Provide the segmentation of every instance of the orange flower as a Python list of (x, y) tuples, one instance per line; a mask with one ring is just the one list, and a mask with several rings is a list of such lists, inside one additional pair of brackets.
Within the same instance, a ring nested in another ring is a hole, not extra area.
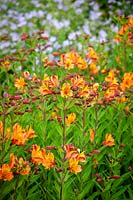
[(47, 169), (49, 169), (55, 166), (56, 164), (53, 153), (47, 153), (49, 154), (44, 154), (44, 159), (43, 157), (42, 165)]
[(24, 78), (20, 77), (20, 79), (18, 78), (15, 79), (15, 87), (17, 87), (18, 89), (22, 89), (25, 88), (23, 87), (27, 85), (26, 84)]
[(107, 100), (109, 100), (113, 99), (118, 96), (119, 93), (120, 95), (119, 85), (115, 84), (113, 85), (111, 85), (106, 91), (104, 95)]
[(36, 74), (34, 73), (32, 77), (32, 81), (35, 82), (39, 82), (39, 80)]
[(117, 84), (117, 79), (115, 77), (115, 70), (110, 70), (110, 71), (107, 77), (105, 77), (105, 81), (113, 84)]
[(26, 138), (29, 139), (35, 137), (36, 137), (35, 132), (32, 128), (31, 125), (30, 127), (28, 126), (26, 126), (25, 133)]
[(50, 79), (48, 75), (49, 74), (44, 74), (43, 84), (44, 83), (48, 83)]
[(9, 164), (10, 168), (14, 168), (16, 160), (16, 158), (14, 154), (12, 152), (10, 155), (10, 163)]
[(82, 77), (81, 78), (78, 74), (75, 78), (71, 78), (71, 83), (73, 88), (75, 89), (79, 88), (83, 88), (85, 84), (85, 82)]
[(85, 60), (80, 57), (79, 56), (77, 63), (77, 67), (82, 70), (86, 69), (88, 66)]
[(93, 84), (93, 88), (96, 92), (97, 91), (99, 87), (99, 83), (95, 83)]
[(74, 113), (70, 113), (72, 114), (67, 115), (66, 122), (67, 127), (68, 126), (75, 121), (76, 117), (76, 114)]
[(124, 35), (124, 34), (129, 28), (127, 24), (126, 24), (123, 26), (122, 27), (119, 31), (118, 33), (120, 36)]
[(121, 36), (117, 35), (114, 37), (114, 41), (120, 43), (121, 41), (120, 37)]
[(67, 68), (68, 70), (71, 69), (75, 68), (74, 67), (74, 62), (73, 62), (71, 53), (70, 52), (66, 54), (62, 54), (61, 57), (61, 59), (59, 64), (60, 66), (64, 66), (66, 70)]
[(53, 94), (52, 93), (52, 92), (47, 85), (43, 83), (41, 87), (40, 85), (39, 92), (43, 95)]
[(14, 154), (10, 154), (10, 165), (9, 163), (10, 168), (15, 168), (15, 172), (18, 174), (25, 175), (29, 175), (29, 173), (31, 169), (28, 163), (28, 161), (24, 161), (23, 158), (19, 158), (19, 160)]
[(55, 107), (50, 117), (50, 119), (55, 119), (53, 118), (57, 119), (58, 115), (58, 109)]
[(68, 145), (64, 145), (64, 149), (66, 153), (65, 160), (72, 158), (76, 158), (77, 160), (81, 162), (85, 162), (85, 153), (83, 152), (80, 153), (80, 149), (79, 149), (72, 144), (66, 144)]
[(74, 68), (74, 66), (73, 61), (67, 58), (66, 60), (65, 58), (65, 64), (64, 62), (65, 66), (66, 67), (64, 68), (69, 70)]
[(42, 163), (43, 157), (41, 149), (40, 151), (40, 146), (39, 146), (35, 144), (35, 145), (32, 146), (32, 151), (31, 158), (31, 162), (39, 165), (40, 164)]
[(61, 90), (61, 96), (67, 98), (72, 96), (73, 94), (73, 90), (72, 92), (71, 87), (69, 83), (64, 83)]
[(123, 79), (122, 83), (120, 85), (121, 89), (124, 91), (132, 86), (133, 86), (133, 73), (131, 72), (127, 73), (125, 73)]
[(75, 157), (77, 160), (81, 162), (85, 162), (86, 159), (85, 154), (86, 153), (82, 152), (80, 153)]
[(77, 52), (73, 51), (69, 52), (65, 54), (62, 54), (61, 57), (59, 65), (62, 66), (64, 66), (66, 70), (67, 69), (73, 69), (74, 67), (75, 66), (76, 66), (81, 69), (83, 70), (83, 69), (87, 68), (87, 62), (86, 64), (85, 60), (82, 59)]
[(0, 119), (0, 133), (3, 134), (3, 123)]
[(29, 130), (27, 125), (26, 130), (22, 129), (22, 128), (17, 122), (13, 127), (13, 133), (11, 139), (12, 139), (12, 143), (18, 145), (25, 145), (26, 141), (30, 138), (36, 137), (35, 136), (33, 129), (30, 127)]
[(69, 159), (70, 158), (76, 157), (79, 153), (78, 148), (76, 147), (72, 144), (66, 144), (68, 145), (64, 145), (64, 147), (63, 147), (66, 153), (65, 160)]
[(81, 97), (86, 97), (87, 98), (89, 96), (90, 92), (89, 87), (87, 85), (83, 88), (81, 88), (83, 89), (79, 91), (78, 95)]
[(91, 63), (89, 67), (90, 69), (90, 73), (94, 75), (97, 75), (98, 71), (98, 68), (95, 63)]
[(102, 142), (103, 147), (104, 145), (109, 146), (110, 146), (110, 147), (115, 145), (114, 139), (112, 135), (110, 134), (106, 134), (105, 139), (106, 140)]
[(71, 61), (72, 59), (73, 64), (76, 65), (77, 63), (78, 58), (80, 57), (78, 53), (75, 51), (70, 51), (72, 52), (68, 52), (66, 55), (66, 57), (68, 57)]
[(133, 28), (133, 17), (131, 17), (128, 22), (129, 27)]
[(54, 87), (58, 88), (59, 86), (58, 76), (56, 75), (54, 75), (50, 77), (49, 83), (49, 87)]
[(69, 165), (68, 170), (73, 173), (76, 174), (82, 171), (82, 169), (81, 165), (78, 165), (78, 160), (75, 158), (71, 158), (69, 161)]
[(86, 57), (89, 59), (94, 59), (94, 60), (98, 58), (98, 55), (97, 54), (92, 47), (89, 47), (88, 51), (89, 51)]
[(127, 99), (123, 94), (122, 96), (117, 98), (117, 102), (118, 104), (122, 104), (126, 102), (127, 100)]
[(17, 162), (16, 167), (16, 173), (18, 174), (25, 175), (29, 175), (29, 173), (31, 169), (27, 161), (24, 161), (23, 158), (19, 158), (19, 160), (16, 160), (16, 164)]
[(23, 131), (21, 126), (17, 123), (13, 126), (12, 142), (13, 144), (20, 145), (24, 145), (25, 143), (25, 138), (23, 136)]
[(4, 63), (4, 64), (7, 69), (10, 65), (10, 64), (9, 60), (5, 60)]
[(41, 150), (39, 145), (38, 147), (35, 143), (35, 145), (33, 145), (33, 148), (31, 158), (32, 156), (31, 162), (40, 165), (38, 164), (42, 164), (46, 169), (49, 169), (55, 166), (56, 164), (53, 153), (48, 153), (48, 155), (46, 151), (43, 147)]
[(94, 129), (91, 129), (90, 132), (90, 141), (93, 142), (95, 137), (95, 133)]
[(5, 181), (11, 181), (9, 180), (13, 179), (13, 176), (14, 178), (12, 171), (11, 173), (11, 169), (9, 165), (7, 164), (3, 164), (1, 168), (0, 166), (0, 179), (3, 179)]

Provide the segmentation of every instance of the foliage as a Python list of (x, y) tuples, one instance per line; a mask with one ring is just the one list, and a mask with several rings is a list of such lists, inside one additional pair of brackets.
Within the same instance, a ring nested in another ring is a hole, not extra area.
[[(75, 40), (75, 46), (70, 46), (50, 53), (46, 50), (50, 48), (49, 42), (49, 38), (42, 29), (33, 34), (23, 33), (17, 44), (17, 50), (1, 57), (0, 64), (1, 69), (0, 74), (1, 88), (0, 105), (0, 178), (0, 196), (2, 200), (12, 199), (16, 200), (27, 199), (34, 199), (61, 200), (72, 199), (83, 200), (87, 199), (91, 200), (96, 199), (133, 199), (133, 163), (132, 159), (133, 137), (133, 127), (132, 123), (133, 117), (133, 92), (132, 53), (133, 37), (132, 33), (133, 25), (133, 17), (125, 18), (123, 16), (118, 19), (121, 27), (117, 34), (112, 33), (109, 41), (91, 43), (90, 37), (85, 34), (78, 35)], [(78, 47), (79, 40), (82, 46), (79, 52)], [(62, 30), (62, 40), (66, 40)], [(7, 40), (6, 36), (3, 41)]]

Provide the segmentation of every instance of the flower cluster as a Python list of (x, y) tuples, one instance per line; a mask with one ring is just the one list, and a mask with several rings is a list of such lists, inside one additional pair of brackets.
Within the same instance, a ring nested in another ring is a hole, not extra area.
[(55, 159), (53, 153), (47, 153), (45, 149), (43, 147), (41, 150), (40, 146), (39, 146), (35, 144), (32, 146), (31, 158), (31, 162), (38, 165), (42, 164), (42, 166), (43, 166), (47, 169), (53, 168), (56, 164)]
[(124, 74), (122, 84), (121, 82), (120, 86), (123, 92), (124, 91), (127, 89), (128, 89), (133, 86), (133, 73), (131, 72), (127, 73)]
[(69, 160), (69, 165), (68, 170), (73, 173), (76, 174), (82, 171), (82, 168), (80, 164), (79, 166), (79, 162), (85, 162), (85, 153), (83, 152), (80, 153), (80, 150), (72, 144), (67, 144), (66, 146), (65, 144), (63, 148), (66, 153), (65, 160)]
[(5, 133), (3, 133), (3, 124), (1, 120), (0, 122), (0, 131), (2, 138), (0, 138), (0, 139), (4, 138), (4, 140), (11, 140), (12, 144), (18, 145), (21, 146), (25, 145), (27, 140), (31, 138), (32, 138), (36, 137), (35, 133), (31, 126), (29, 127), (28, 125), (25, 130), (24, 128), (23, 130), (22, 126), (17, 123), (12, 127), (12, 132), (10, 128), (7, 128), (5, 131)]
[(62, 54), (61, 57), (59, 64), (59, 65), (64, 67), (64, 68), (69, 70), (75, 68), (73, 67), (77, 67), (82, 70), (86, 69), (88, 67), (87, 63), (78, 53), (74, 51), (71, 51), (65, 54)]
[(133, 46), (133, 34), (131, 30), (133, 27), (133, 17), (129, 17), (128, 22), (125, 23), (119, 31), (117, 35), (115, 36), (114, 40), (118, 42), (122, 42), (122, 38), (123, 36), (127, 36), (127, 38), (128, 38), (126, 42), (129, 46)]
[(8, 164), (3, 164), (0, 168), (0, 179), (3, 179), (5, 181), (9, 181), (14, 178), (14, 175), (17, 174), (25, 175), (29, 175), (29, 173), (31, 169), (30, 165), (29, 167), (29, 162), (24, 160), (22, 157), (18, 159), (14, 154), (10, 154), (10, 163)]
[(92, 75), (97, 75), (98, 73), (98, 68), (96, 64), (98, 62), (99, 56), (94, 50), (92, 47), (89, 47), (88, 50), (88, 54), (87, 52), (86, 58), (89, 59), (90, 63), (89, 68), (91, 76)]

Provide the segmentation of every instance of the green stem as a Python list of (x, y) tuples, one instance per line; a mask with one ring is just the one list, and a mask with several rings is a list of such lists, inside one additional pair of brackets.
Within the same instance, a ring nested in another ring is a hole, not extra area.
[(19, 179), (19, 175), (17, 175), (15, 188), (14, 191), (14, 195), (13, 200), (17, 200), (17, 191)]
[(2, 141), (1, 150), (0, 151), (2, 155), (3, 155), (0, 162), (1, 164), (3, 161), (4, 157), (3, 152), (4, 154), (5, 142), (5, 128), (6, 114), (6, 109), (3, 105), (3, 115), (4, 113), (3, 120), (3, 128), (2, 137)]
[[(64, 151), (64, 156), (62, 160), (62, 174), (60, 182), (60, 200), (64, 199), (63, 198), (63, 185), (66, 174), (64, 165), (65, 161), (65, 153)], [(66, 98), (64, 101), (64, 106), (63, 113), (64, 111), (63, 122), (63, 130), (62, 141), (63, 147), (64, 147), (66, 140), (66, 107), (65, 106), (66, 102)]]
[(85, 151), (86, 147), (85, 141), (86, 133), (86, 107), (83, 107), (83, 117), (82, 121), (83, 125), (83, 151)]
[(124, 62), (124, 72), (127, 66), (127, 57), (126, 44), (126, 40), (123, 40), (123, 48)]
[(97, 134), (98, 124), (98, 105), (96, 101), (95, 108), (95, 126), (94, 128), (95, 132), (95, 136)]
[(66, 109), (64, 109), (64, 113), (63, 124), (63, 147), (65, 145), (66, 137)]

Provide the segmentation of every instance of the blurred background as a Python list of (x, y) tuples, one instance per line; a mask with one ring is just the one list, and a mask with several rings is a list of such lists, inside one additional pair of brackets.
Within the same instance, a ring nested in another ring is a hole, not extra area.
[[(0, 56), (7, 54), (10, 50), (10, 52), (14, 52), (17, 48), (21, 38), (22, 33), (26, 33), (30, 35), (40, 30), (44, 31), (45, 36), (48, 36), (50, 47), (46, 50), (49, 52), (63, 48), (73, 46), (75, 41), (78, 36), (83, 35), (88, 35), (90, 39), (89, 38), (89, 42), (98, 41), (102, 42), (111, 38), (113, 38), (112, 30), (115, 34), (118, 30), (119, 26), (119, 16), (132, 16), (133, 12), (133, 1), (129, 0), (102, 0), (98, 1), (82, 0), (28, 0), (24, 1), (18, 0), (0, 0)], [(78, 40), (77, 47), (80, 51), (82, 43)]]

